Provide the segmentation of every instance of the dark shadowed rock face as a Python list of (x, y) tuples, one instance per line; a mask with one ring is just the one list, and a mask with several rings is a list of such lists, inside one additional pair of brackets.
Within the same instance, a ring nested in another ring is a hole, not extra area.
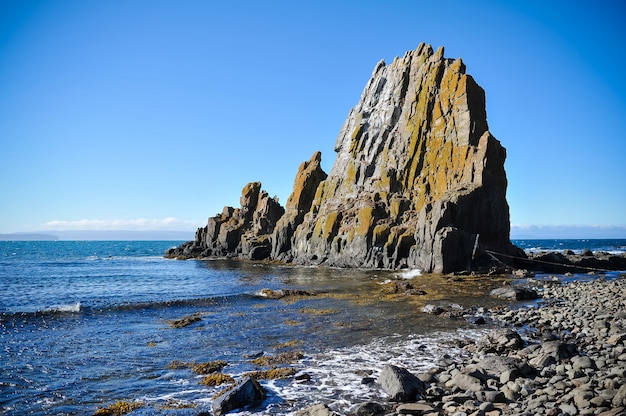
[(321, 168), (319, 152), (300, 166), (285, 211), (254, 182), (243, 188), (240, 209), (226, 207), (223, 213), (209, 219), (207, 226), (198, 230), (195, 240), (167, 253), (168, 257), (231, 256), (259, 259), (268, 258), (304, 264), (322, 264), (331, 266), (377, 268), (416, 268), (426, 272), (445, 273), (493, 266), (494, 260), (475, 247), (509, 255), (524, 255), (509, 240), (509, 209), (506, 199), (507, 181), (504, 166), (506, 151), (487, 129), (484, 92), (466, 72), (462, 60), (445, 59), (442, 47), (435, 53), (430, 45), (420, 44), (418, 48), (387, 65), (382, 61), (378, 63), (357, 104), (350, 112), (338, 136), (335, 147), (337, 157), (328, 176)]

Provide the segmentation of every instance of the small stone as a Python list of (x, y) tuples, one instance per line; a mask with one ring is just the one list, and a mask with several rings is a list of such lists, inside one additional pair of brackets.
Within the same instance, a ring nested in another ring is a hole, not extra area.
[(613, 335), (607, 339), (607, 343), (612, 345), (616, 345), (621, 343), (626, 340), (626, 333), (619, 333), (621, 334), (617, 334)]
[(399, 405), (396, 409), (397, 414), (422, 414), (426, 412), (430, 412), (434, 410), (434, 408), (428, 404), (418, 403), (407, 403)]
[(616, 393), (612, 400), (612, 405), (615, 407), (622, 406), (626, 406), (626, 384), (623, 384)]
[(492, 402), (484, 402), (480, 404), (479, 409), (480, 410), (483, 412), (488, 412), (493, 410), (494, 408), (494, 406)]
[(385, 407), (379, 403), (373, 402), (367, 402), (358, 406), (355, 413), (356, 416), (374, 416), (382, 414), (386, 411)]
[(506, 398), (502, 391), (492, 390), (483, 390), (475, 393), (476, 395), (476, 399), (482, 402), (497, 403), (504, 403), (506, 400)]
[(559, 406), (559, 407), (563, 413), (564, 413), (570, 416), (574, 416), (578, 415), (578, 410), (576, 407), (576, 406), (569, 404), (563, 404)]
[(573, 358), (572, 359), (572, 366), (574, 370), (578, 370), (590, 368), (595, 368), (595, 364), (594, 362), (590, 357), (586, 356), (577, 356)]
[(465, 391), (471, 391), (476, 392), (482, 390), (482, 386), (480, 380), (477, 378), (466, 374), (458, 373), (453, 375), (451, 379), (446, 383), (446, 387), (450, 388), (453, 387), (457, 387)]

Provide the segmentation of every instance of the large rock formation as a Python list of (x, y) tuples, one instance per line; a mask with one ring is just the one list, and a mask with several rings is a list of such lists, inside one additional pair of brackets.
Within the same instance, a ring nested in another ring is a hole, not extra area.
[(445, 59), (442, 47), (435, 53), (430, 45), (420, 44), (418, 48), (387, 65), (382, 61), (377, 64), (358, 104), (350, 111), (335, 144), (336, 160), (328, 176), (321, 170), (319, 152), (300, 166), (284, 215), (275, 200), (260, 192), (260, 183), (248, 184), (243, 192), (240, 209), (226, 208), (222, 214), (209, 219), (207, 226), (198, 230), (196, 240), (168, 253), (169, 256), (228, 255), (251, 258), (270, 258), (302, 264), (321, 264), (344, 267), (388, 268), (418, 268), (425, 272), (444, 273), (489, 266), (495, 261), (482, 250), (488, 250), (505, 254), (524, 255), (509, 240), (509, 209), (506, 199), (505, 148), (488, 132), (484, 91), (465, 70), (462, 60)]
[(271, 243), (270, 236), (274, 229), (278, 220), (282, 217), (285, 211), (276, 197), (270, 198), (266, 191), (261, 191), (261, 182), (253, 182), (248, 184), (243, 188), (240, 200), (241, 207), (237, 209), (230, 207), (224, 207), (222, 213), (208, 219), (207, 225), (196, 231), (195, 240), (185, 243), (179, 247), (166, 251), (166, 257), (190, 258), (195, 257), (243, 257), (255, 260), (260, 260), (269, 257), (271, 250)]

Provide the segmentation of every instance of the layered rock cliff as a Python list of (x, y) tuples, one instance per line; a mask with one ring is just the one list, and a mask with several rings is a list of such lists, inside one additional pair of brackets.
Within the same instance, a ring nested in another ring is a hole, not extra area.
[(388, 268), (418, 268), (425, 272), (444, 273), (490, 266), (495, 260), (483, 250), (506, 254), (523, 255), (509, 240), (509, 209), (506, 198), (505, 150), (488, 130), (484, 91), (465, 70), (462, 60), (445, 59), (443, 47), (434, 52), (430, 45), (420, 44), (418, 48), (387, 65), (382, 61), (377, 64), (359, 102), (350, 112), (334, 145), (337, 156), (330, 173), (326, 175), (320, 167), (321, 154), (317, 153), (300, 167), (284, 215), (276, 201), (260, 190), (260, 182), (244, 187), (240, 209), (226, 208), (222, 214), (209, 219), (207, 226), (198, 230), (195, 240), (167, 253), (169, 257), (218, 256), (228, 255), (251, 258), (269, 258), (301, 264), (321, 264), (344, 267)]

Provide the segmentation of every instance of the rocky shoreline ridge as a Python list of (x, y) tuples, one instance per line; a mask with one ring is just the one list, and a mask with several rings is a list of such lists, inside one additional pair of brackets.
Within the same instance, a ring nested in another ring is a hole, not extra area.
[[(411, 369), (385, 365), (376, 379), (369, 380), (373, 388), (382, 389), (390, 399), (387, 403), (371, 402), (355, 405), (352, 414), (363, 416), (386, 415), (453, 415), (457, 416), (540, 415), (592, 415), (613, 416), (626, 414), (626, 274), (611, 280), (598, 279), (590, 282), (574, 282), (562, 285), (557, 282), (537, 283), (542, 300), (540, 304), (520, 308), (501, 307), (478, 311), (496, 326), (477, 341), (459, 340), (469, 354), (467, 358), (446, 356), (426, 373), (412, 373)], [(298, 416), (317, 416), (334, 415), (332, 403), (316, 405), (297, 412)]]

